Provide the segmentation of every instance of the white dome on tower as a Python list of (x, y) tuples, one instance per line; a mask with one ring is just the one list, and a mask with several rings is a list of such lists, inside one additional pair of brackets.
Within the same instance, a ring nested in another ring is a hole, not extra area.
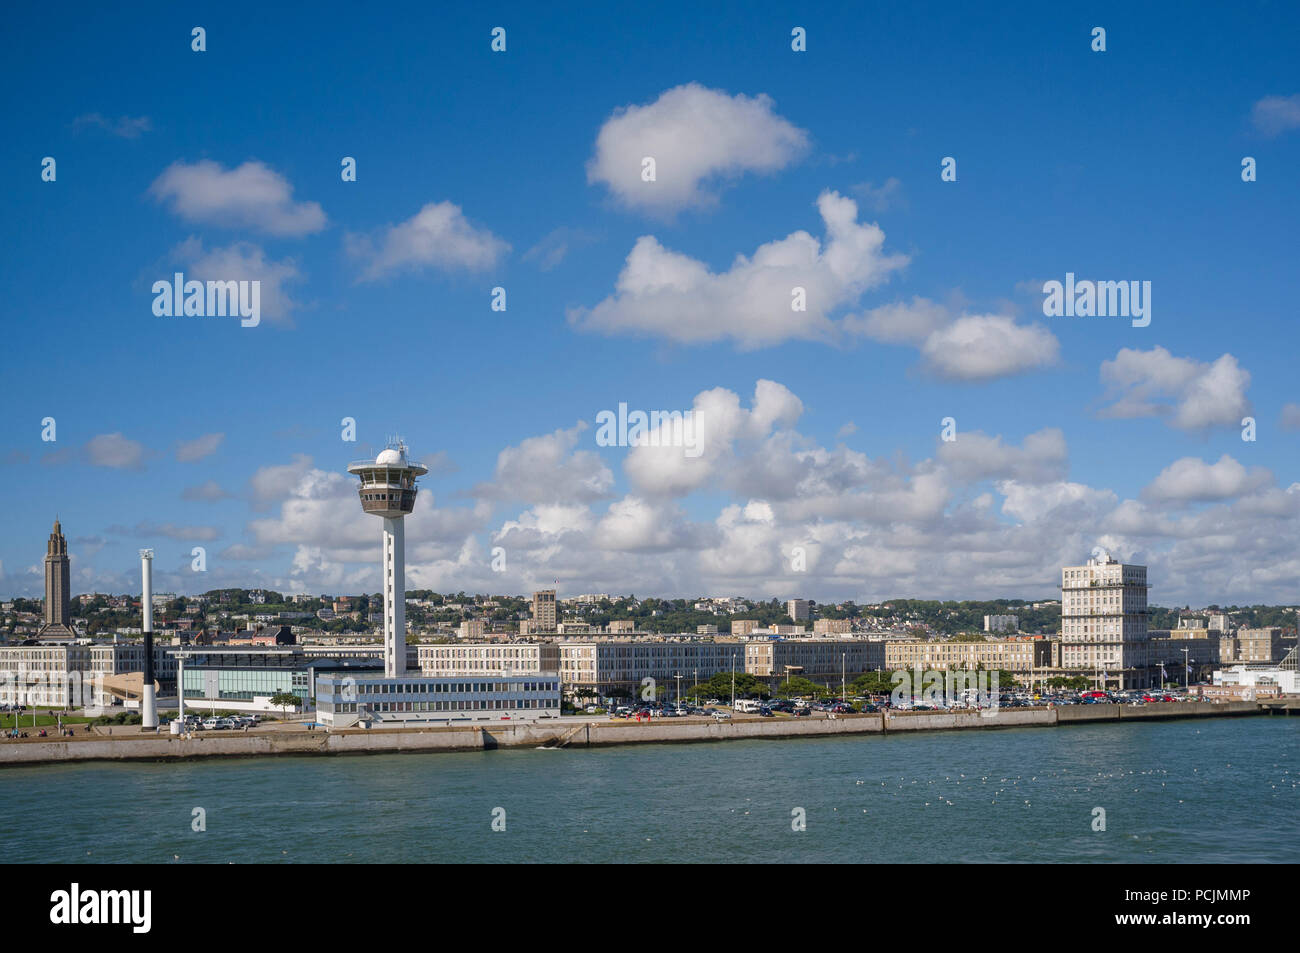
[(404, 452), (398, 449), (389, 448), (380, 452), (376, 458), (375, 463), (379, 465), (387, 465), (406, 466), (407, 460)]

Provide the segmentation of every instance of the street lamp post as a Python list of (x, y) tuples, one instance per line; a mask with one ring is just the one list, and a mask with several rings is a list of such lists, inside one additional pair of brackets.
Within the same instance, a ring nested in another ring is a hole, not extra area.
[(1190, 673), (1189, 660), (1189, 649), (1185, 646), (1182, 650), (1185, 657), (1185, 692), (1189, 690)]

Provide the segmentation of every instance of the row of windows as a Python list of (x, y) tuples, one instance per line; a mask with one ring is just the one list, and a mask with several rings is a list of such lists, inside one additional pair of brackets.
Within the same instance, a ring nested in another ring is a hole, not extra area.
[(503, 649), (491, 649), (475, 651), (468, 649), (462, 648), (458, 649), (447, 649), (421, 650), (421, 655), (430, 656), (434, 658), (525, 658), (536, 658), (538, 654), (537, 650)]
[[(362, 706), (373, 711), (383, 713), (468, 711), (497, 710), (533, 710), (559, 707), (558, 697), (550, 699), (524, 699), (511, 701), (502, 699), (423, 702), (379, 702)], [(334, 705), (323, 703), (319, 706), (322, 712), (355, 713), (358, 709), (358, 703), (347, 702)]]
[[(458, 693), (494, 693), (559, 691), (559, 683), (554, 681), (538, 682), (521, 682), (419, 683), (401, 683), (397, 684), (360, 682), (355, 685), (356, 694), (435, 694)], [(338, 691), (343, 692), (352, 687), (345, 684), (338, 686)]]

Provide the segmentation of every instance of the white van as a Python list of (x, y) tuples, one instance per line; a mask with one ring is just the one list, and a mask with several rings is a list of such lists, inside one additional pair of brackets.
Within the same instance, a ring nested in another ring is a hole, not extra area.
[(757, 700), (741, 699), (735, 702), (734, 710), (738, 712), (747, 713), (757, 712), (760, 708), (760, 704)]

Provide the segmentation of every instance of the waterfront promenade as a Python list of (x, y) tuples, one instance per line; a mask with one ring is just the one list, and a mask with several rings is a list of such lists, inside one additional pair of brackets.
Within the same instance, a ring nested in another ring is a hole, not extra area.
[(522, 747), (596, 747), (613, 745), (892, 734), (904, 732), (995, 729), (1014, 727), (1057, 727), (1096, 722), (1289, 715), (1297, 704), (1267, 706), (1254, 702), (1211, 703), (1186, 702), (1129, 706), (1106, 704), (1037, 708), (1003, 708), (991, 714), (972, 711), (890, 712), (811, 719), (797, 718), (669, 719), (641, 723), (614, 719), (570, 718), (533, 722), (505, 722), (415, 729), (295, 730), (287, 726), (245, 733), (208, 732), (185, 738), (163, 734), (78, 735), (72, 738), (30, 739), (0, 743), (0, 766), (83, 761), (158, 760), (276, 755), (478, 751)]

